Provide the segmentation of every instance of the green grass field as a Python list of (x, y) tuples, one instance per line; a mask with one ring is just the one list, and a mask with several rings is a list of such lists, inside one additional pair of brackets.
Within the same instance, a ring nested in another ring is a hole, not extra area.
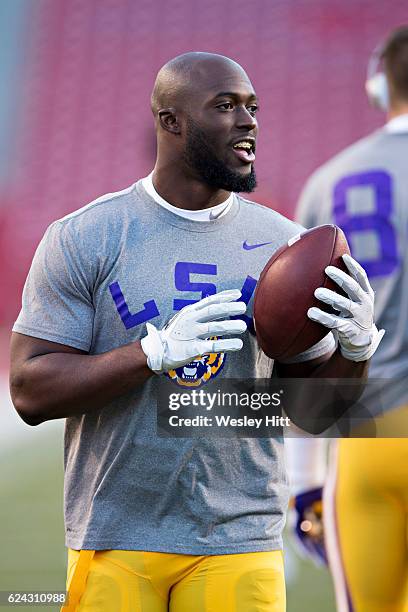
[[(63, 590), (65, 585), (65, 571), (66, 555), (64, 544), (62, 498), (63, 473), (62, 448), (62, 430), (57, 427), (48, 428), (48, 424), (35, 428), (24, 428), (24, 435), (13, 445), (9, 444), (0, 451), (0, 490), (1, 494), (0, 517), (0, 591), (17, 590)], [(326, 571), (315, 569), (311, 563), (301, 562), (295, 570), (296, 579), (288, 587), (288, 612), (329, 612), (334, 611), (331, 583)], [(24, 610), (48, 612), (59, 607), (23, 606)], [(13, 605), (0, 608), (12, 610)], [(191, 610), (185, 612), (194, 612), (193, 604)]]

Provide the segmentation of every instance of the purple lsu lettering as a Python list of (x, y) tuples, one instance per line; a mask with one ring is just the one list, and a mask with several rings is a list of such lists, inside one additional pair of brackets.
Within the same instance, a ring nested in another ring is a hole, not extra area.
[[(201, 296), (196, 300), (177, 298), (173, 299), (173, 310), (178, 311), (188, 305), (196, 302), (210, 295), (214, 295), (217, 291), (216, 285), (208, 282), (192, 282), (190, 279), (190, 274), (196, 274), (217, 276), (217, 266), (214, 264), (209, 264), (193, 262), (177, 262), (175, 266), (174, 273), (175, 286), (178, 291), (200, 292)], [(119, 282), (115, 281), (109, 285), (109, 289), (119, 315), (126, 329), (130, 329), (136, 326), (144, 323), (160, 315), (160, 311), (154, 299), (151, 299), (143, 303), (143, 309), (135, 313), (131, 312), (121, 288)], [(254, 293), (257, 282), (257, 280), (248, 275), (245, 280), (241, 289), (242, 297), (239, 299), (248, 305)], [(255, 336), (255, 332), (252, 318), (245, 315), (231, 317), (231, 319), (242, 319), (247, 323), (249, 332)]]

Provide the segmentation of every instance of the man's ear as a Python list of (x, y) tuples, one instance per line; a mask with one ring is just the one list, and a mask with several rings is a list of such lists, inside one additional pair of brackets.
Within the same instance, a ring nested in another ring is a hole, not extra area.
[(158, 111), (158, 115), (160, 124), (162, 128), (169, 132), (176, 134), (180, 134), (181, 130), (176, 111), (174, 108), (165, 108), (167, 109), (162, 109)]

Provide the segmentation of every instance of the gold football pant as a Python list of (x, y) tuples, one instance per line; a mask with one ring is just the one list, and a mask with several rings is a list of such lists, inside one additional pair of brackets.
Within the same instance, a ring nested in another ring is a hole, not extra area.
[(76, 551), (68, 549), (68, 562), (67, 588), (70, 603), (62, 608), (63, 612), (274, 612), (284, 612), (286, 608), (282, 551), (261, 552), (229, 555), (199, 556), (150, 552), (110, 550), (106, 551)]
[(324, 505), (326, 540), (336, 592), (338, 612), (408, 612), (408, 438), (393, 438), (371, 439), (355, 438), (338, 440), (331, 474), (326, 487)]

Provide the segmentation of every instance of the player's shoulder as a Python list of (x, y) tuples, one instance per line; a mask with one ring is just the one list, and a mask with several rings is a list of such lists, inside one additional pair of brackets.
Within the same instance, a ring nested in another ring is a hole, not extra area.
[(116, 219), (118, 214), (134, 201), (136, 183), (124, 189), (116, 192), (108, 193), (98, 197), (82, 207), (74, 211), (55, 221), (56, 224), (66, 225), (73, 224), (77, 225), (83, 223), (97, 223), (98, 219)]
[(120, 191), (105, 194), (93, 200), (84, 206), (54, 221), (49, 227), (46, 234), (49, 238), (53, 237), (63, 243), (76, 243), (80, 249), (82, 245), (88, 249), (99, 249), (102, 245), (106, 248), (110, 244), (120, 241), (130, 223), (134, 222), (140, 210), (137, 192), (137, 182)]
[(368, 152), (376, 151), (381, 146), (388, 136), (384, 129), (378, 129), (356, 141), (342, 150), (330, 159), (327, 163), (323, 165), (328, 167), (333, 166), (343, 166), (345, 162), (349, 161), (352, 162), (359, 158), (364, 159), (367, 155)]
[(247, 227), (253, 224), (259, 228), (264, 227), (274, 231), (288, 238), (298, 233), (304, 229), (301, 225), (297, 223), (270, 207), (248, 199), (236, 194), (239, 202), (241, 215), (244, 219), (240, 218), (240, 222), (244, 222)]
[(316, 169), (311, 175), (307, 182), (317, 184), (322, 181), (326, 181), (331, 177), (342, 174), (347, 171), (355, 168), (357, 163), (364, 162), (368, 159), (368, 155), (376, 151), (381, 149), (387, 136), (383, 129), (379, 129), (356, 141), (342, 150)]
[(104, 194), (82, 207), (56, 220), (50, 224), (45, 233), (41, 242), (44, 248), (81, 253), (88, 259), (97, 259), (101, 254), (105, 256), (116, 251), (120, 244), (138, 210), (137, 197), (134, 193), (136, 183), (120, 191)]

